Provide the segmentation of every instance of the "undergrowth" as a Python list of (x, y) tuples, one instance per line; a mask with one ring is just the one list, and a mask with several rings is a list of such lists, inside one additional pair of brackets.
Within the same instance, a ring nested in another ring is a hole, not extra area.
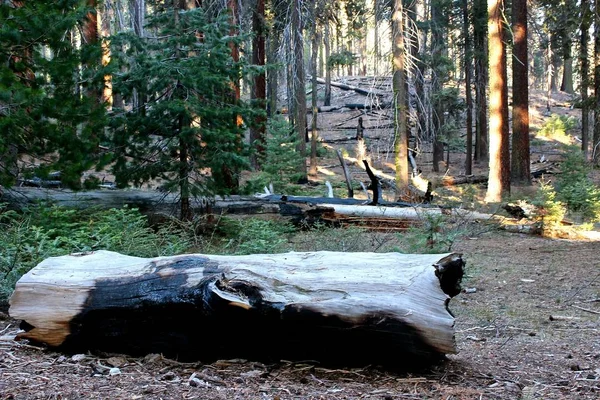
[(0, 229), (3, 233), (0, 241), (0, 303), (5, 303), (11, 293), (17, 280), (25, 273), (46, 258), (78, 252), (105, 249), (133, 256), (148, 257), (170, 255), (185, 252), (189, 245), (187, 238), (181, 235), (181, 229), (172, 224), (166, 224), (156, 231), (148, 226), (146, 217), (137, 210), (128, 208), (104, 210), (76, 210), (44, 205), (37, 205), (18, 213), (0, 206)]

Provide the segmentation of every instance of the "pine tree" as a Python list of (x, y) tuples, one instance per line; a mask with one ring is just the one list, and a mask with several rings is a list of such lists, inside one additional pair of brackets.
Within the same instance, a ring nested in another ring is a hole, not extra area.
[[(112, 121), (115, 158), (114, 170), (118, 185), (123, 186), (131, 181), (137, 185), (159, 178), (166, 181), (165, 189), (180, 193), (183, 219), (190, 216), (183, 206), (195, 195), (228, 194), (229, 186), (223, 171), (239, 171), (249, 165), (245, 152), (241, 147), (244, 126), (238, 124), (238, 115), (245, 121), (252, 121), (256, 117), (251, 108), (241, 101), (232, 102), (232, 92), (246, 66), (242, 61), (234, 62), (230, 46), (232, 41), (239, 42), (244, 38), (230, 35), (231, 29), (227, 14), (209, 20), (202, 8), (189, 10), (162, 10), (153, 16), (147, 28), (157, 32), (151, 37), (140, 38), (134, 35), (124, 34), (113, 38), (114, 70), (119, 71), (123, 68), (128, 72), (114, 72), (114, 90), (128, 100), (136, 91), (148, 93), (143, 108), (128, 112), (121, 110)], [(119, 52), (123, 48), (129, 49), (127, 53)]]
[[(50, 171), (60, 171), (63, 185), (78, 188), (82, 172), (94, 166), (100, 155), (98, 151), (104, 120), (104, 107), (99, 107), (96, 99), (76, 95), (82, 85), (89, 89), (102, 89), (103, 77), (100, 65), (89, 65), (84, 62), (101, 53), (99, 42), (76, 48), (68, 38), (78, 25), (82, 24), (89, 10), (81, 1), (60, 1), (38, 0), (34, 1), (0, 3), (0, 57), (7, 62), (0, 63), (0, 152), (0, 185), (11, 185), (24, 174), (30, 173), (43, 178)], [(36, 167), (24, 164), (24, 156), (33, 161)]]

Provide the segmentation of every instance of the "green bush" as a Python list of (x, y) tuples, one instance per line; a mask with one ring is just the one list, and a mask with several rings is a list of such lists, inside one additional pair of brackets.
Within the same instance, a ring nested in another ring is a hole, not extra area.
[(533, 202), (539, 209), (540, 215), (536, 216), (543, 222), (546, 227), (556, 225), (560, 223), (563, 220), (566, 213), (566, 206), (556, 198), (556, 192), (553, 186), (542, 181), (540, 187)]
[(266, 254), (290, 251), (288, 236), (294, 229), (292, 225), (286, 222), (260, 219), (254, 218), (246, 219), (224, 219), (220, 228), (221, 232), (227, 240), (222, 248), (213, 248), (212, 251), (217, 252), (223, 252), (240, 255), (249, 254)]
[(115, 251), (134, 256), (149, 257), (177, 254), (187, 250), (189, 243), (178, 227), (167, 225), (156, 231), (149, 227), (146, 218), (137, 209), (83, 210), (66, 209), (54, 206), (39, 205), (30, 208), (21, 214), (0, 207), (0, 229), (3, 233), (0, 244), (0, 303), (5, 302), (12, 292), (15, 283), (22, 275), (46, 258), (77, 252), (103, 249)]
[(298, 168), (306, 160), (297, 150), (299, 143), (299, 138), (288, 122), (281, 118), (274, 118), (269, 121), (267, 129), (267, 136), (265, 150), (265, 154), (261, 159), (262, 173), (247, 182), (245, 192), (262, 192), (263, 187), (273, 183), (274, 191), (278, 193), (294, 194), (298, 190), (292, 184), (297, 182), (302, 175)]
[(567, 207), (568, 211), (581, 214), (584, 220), (593, 222), (600, 221), (600, 190), (588, 176), (591, 171), (591, 167), (586, 161), (581, 150), (571, 145), (561, 166), (562, 173), (558, 177), (556, 184), (556, 199), (564, 203)]
[(574, 129), (577, 123), (575, 118), (570, 116), (561, 116), (553, 114), (544, 124), (537, 134), (540, 136), (555, 140), (565, 144), (569, 142), (568, 134), (570, 130)]

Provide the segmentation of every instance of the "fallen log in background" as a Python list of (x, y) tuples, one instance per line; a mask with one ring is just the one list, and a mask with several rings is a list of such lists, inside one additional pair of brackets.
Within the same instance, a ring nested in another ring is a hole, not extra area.
[(230, 358), (317, 360), (334, 364), (379, 364), (401, 367), (437, 359), (442, 355), (456, 352), (454, 337), (454, 318), (447, 308), (450, 297), (459, 294), (464, 264), (460, 254), (410, 255), (395, 253), (348, 253), (324, 252), (229, 256), (193, 254), (149, 259), (126, 256), (113, 252), (99, 251), (94, 253), (64, 256), (46, 259), (19, 280), (10, 301), (10, 316), (24, 321), (18, 339), (27, 339), (70, 352), (93, 350), (141, 355), (155, 351), (184, 360)]

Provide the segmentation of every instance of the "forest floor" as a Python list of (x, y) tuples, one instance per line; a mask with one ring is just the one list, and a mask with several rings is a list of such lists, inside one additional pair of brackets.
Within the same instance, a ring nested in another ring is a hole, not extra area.
[[(463, 253), (467, 263), (463, 288), (469, 289), (450, 301), (450, 308), (456, 316), (457, 355), (447, 355), (447, 360), (426, 370), (403, 372), (384, 370), (377, 367), (327, 369), (314, 362), (279, 361), (268, 364), (247, 360), (223, 360), (211, 363), (182, 363), (155, 355), (137, 358), (113, 354), (66, 355), (13, 340), (19, 323), (0, 311), (0, 399), (332, 399), (595, 399), (600, 397), (600, 281), (599, 242), (557, 239), (484, 229), (455, 240), (452, 251)], [(383, 172), (392, 173), (393, 160), (387, 151), (391, 145), (388, 109), (369, 112), (346, 110), (320, 114), (319, 133), (325, 145), (334, 149), (343, 148), (351, 159), (354, 153), (357, 117), (363, 117), (369, 152), (374, 166)], [(313, 183), (325, 193), (324, 181), (331, 180), (338, 195), (345, 196), (342, 174), (336, 157), (333, 153), (323, 162)], [(424, 147), (416, 161), (428, 179), (463, 173), (463, 154), (451, 153), (448, 172), (431, 173), (431, 153)], [(560, 160), (559, 144), (538, 139), (532, 149), (532, 161), (542, 157)], [(539, 127), (547, 117), (544, 94), (533, 92), (532, 123)], [(570, 110), (568, 95), (554, 94), (551, 113), (579, 116), (580, 110)], [(352, 104), (364, 102), (364, 97), (337, 89), (334, 104)], [(351, 166), (355, 180), (369, 181), (362, 169)], [(475, 165), (474, 174), (486, 174), (486, 166)], [(484, 187), (476, 186), (475, 199), (483, 197)], [(367, 236), (382, 233), (365, 233), (364, 243), (378, 243)], [(533, 189), (516, 187), (517, 192), (527, 194)], [(458, 197), (462, 189), (435, 188), (440, 191), (455, 190)], [(398, 360), (399, 365), (405, 365), (408, 360)]]

